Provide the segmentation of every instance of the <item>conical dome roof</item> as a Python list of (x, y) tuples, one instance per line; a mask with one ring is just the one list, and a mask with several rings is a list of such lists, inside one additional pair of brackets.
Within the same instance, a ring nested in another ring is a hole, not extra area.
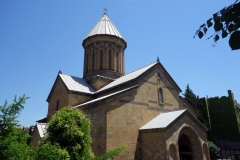
[(97, 23), (94, 27), (86, 37), (85, 39), (91, 36), (95, 35), (99, 35), (104, 34), (116, 36), (123, 39), (122, 35), (120, 33), (115, 26), (111, 21), (105, 12), (102, 17)]

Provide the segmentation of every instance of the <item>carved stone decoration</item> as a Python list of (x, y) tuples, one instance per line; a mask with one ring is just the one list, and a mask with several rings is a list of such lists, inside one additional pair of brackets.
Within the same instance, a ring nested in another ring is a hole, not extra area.
[(156, 78), (157, 76), (157, 84), (160, 86), (164, 85), (162, 84), (163, 76), (162, 78), (160, 73), (157, 73)]

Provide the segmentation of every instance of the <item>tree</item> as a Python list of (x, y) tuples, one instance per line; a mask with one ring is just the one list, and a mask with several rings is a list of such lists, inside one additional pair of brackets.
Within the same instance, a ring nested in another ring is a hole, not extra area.
[(197, 112), (198, 113), (198, 117), (197, 117), (199, 121), (203, 123), (207, 128), (208, 126), (208, 122), (206, 118), (204, 117), (205, 111), (206, 113), (205, 108), (202, 99), (199, 98), (199, 96), (195, 95), (193, 91), (190, 89), (189, 84), (188, 84), (184, 93), (183, 92), (184, 98)]
[(199, 97), (200, 96), (195, 95), (191, 89), (190, 90), (189, 84), (188, 84), (184, 93), (183, 92), (184, 98), (198, 113), (200, 113), (200, 109), (201, 111), (199, 104), (200, 106)]
[(196, 32), (194, 38), (197, 34), (200, 39), (207, 33), (209, 27), (215, 26), (214, 27), (215, 33), (213, 34), (209, 37), (207, 39), (213, 38), (214, 42), (217, 43), (217, 41), (221, 38), (219, 37), (225, 38), (229, 35), (230, 35), (229, 42), (229, 44), (232, 50), (235, 50), (240, 49), (240, 30), (238, 30), (240, 27), (240, 2), (237, 1), (239, 0), (236, 0), (234, 3), (227, 7), (225, 7), (213, 15), (213, 17), (207, 20), (208, 21), (200, 26), (200, 27)]
[(16, 160), (29, 160), (33, 159), (34, 155), (34, 149), (30, 146), (29, 146), (27, 142), (29, 138), (29, 135), (22, 129), (20, 125), (16, 119), (24, 108), (23, 104), (25, 104), (25, 103), (28, 98), (24, 95), (18, 98), (18, 100), (16, 96), (15, 97), (12, 104), (8, 104), (8, 103), (9, 102), (5, 101), (4, 105), (0, 106), (0, 155), (0, 159), (9, 160), (7, 159)]
[(0, 141), (0, 148), (1, 152), (0, 155), (0, 159), (9, 160), (34, 160), (35, 149), (31, 146), (28, 145), (27, 141), (29, 137), (29, 136), (23, 129), (19, 128), (14, 128), (13, 130), (3, 137)]
[(58, 159), (70, 160), (70, 156), (67, 150), (65, 149), (61, 149), (61, 147), (56, 143), (53, 144), (45, 139), (40, 142), (39, 146), (36, 151), (36, 159), (39, 160), (60, 160)]
[(216, 160), (214, 159), (219, 159), (220, 158), (219, 151), (220, 153), (220, 149), (213, 143), (214, 142), (208, 141), (208, 145), (209, 149), (210, 158)]
[(54, 146), (60, 146), (61, 149), (65, 149), (68, 153), (71, 158), (76, 160), (79, 159), (92, 159), (94, 156), (91, 147), (90, 125), (90, 123), (83, 113), (76, 109), (72, 109), (69, 107), (64, 107), (55, 114), (52, 118), (47, 127), (47, 132), (46, 139), (42, 142), (43, 144), (39, 146), (40, 151), (42, 147), (45, 147), (45, 145), (49, 145), (49, 143)]
[(21, 127), (16, 119), (24, 108), (23, 104), (24, 105), (27, 99), (29, 99), (30, 98), (24, 95), (22, 96), (21, 96), (17, 99), (16, 95), (15, 97), (12, 104), (8, 104), (8, 103), (6, 100), (3, 106), (0, 106), (0, 138), (5, 135), (12, 131), (12, 129)]
[(50, 121), (47, 126), (46, 133), (46, 137), (41, 141), (39, 146), (37, 150), (37, 159), (41, 160), (46, 159), (60, 159), (60, 157), (65, 158), (73, 160), (87, 160), (96, 159), (100, 160), (108, 158), (113, 158), (113, 156), (124, 150), (126, 146), (121, 147), (113, 151), (107, 153), (98, 157), (95, 157), (92, 150), (91, 145), (92, 140), (90, 134), (90, 129), (91, 123), (79, 109), (68, 107), (63, 107), (54, 115)]

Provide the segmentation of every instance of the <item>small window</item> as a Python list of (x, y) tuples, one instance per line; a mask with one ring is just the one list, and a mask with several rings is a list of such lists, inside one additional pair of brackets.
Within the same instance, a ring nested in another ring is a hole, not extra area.
[(102, 55), (102, 50), (100, 50), (100, 69), (102, 69), (102, 64), (103, 62), (102, 63), (103, 57), (102, 59), (103, 53)]
[(56, 105), (56, 111), (60, 110), (59, 109), (59, 100), (57, 100)]
[(119, 70), (118, 67), (119, 69), (118, 58), (118, 52), (116, 52), (116, 70), (119, 71)]
[(111, 50), (108, 51), (109, 57), (109, 62), (108, 63), (109, 67), (108, 65), (110, 71), (112, 69), (111, 65), (112, 61), (111, 63), (112, 58), (112, 54)]
[(162, 88), (159, 88), (159, 102), (162, 103), (163, 103), (163, 92)]
[(94, 56), (94, 52), (93, 50), (92, 57), (92, 70), (94, 70), (94, 62), (95, 64), (94, 59), (95, 61)]
[(88, 55), (89, 54), (85, 53), (86, 58), (85, 67), (86, 72), (88, 72)]

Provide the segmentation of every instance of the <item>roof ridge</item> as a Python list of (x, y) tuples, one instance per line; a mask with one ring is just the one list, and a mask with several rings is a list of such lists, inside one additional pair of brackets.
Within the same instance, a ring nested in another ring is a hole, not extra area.
[[(144, 68), (151, 65), (155, 63), (159, 63), (158, 62), (154, 62), (152, 63), (138, 69), (131, 72), (127, 74), (123, 75), (124, 76), (128, 75), (134, 72)], [(121, 77), (120, 76), (120, 78), (121, 78)]]
[(77, 78), (83, 80), (87, 83), (89, 84), (86, 80), (86, 79), (75, 76), (69, 75), (70, 74), (66, 74), (60, 73), (63, 75), (69, 76), (75, 78)]
[(73, 77), (83, 79), (83, 78), (78, 77), (67, 74), (65, 74), (62, 73), (58, 75), (64, 75)]
[(152, 63), (136, 70), (131, 72), (127, 74), (122, 76), (108, 84), (99, 90), (95, 92), (98, 93), (104, 91), (104, 90), (112, 88), (124, 83), (125, 83), (131, 80), (135, 79), (141, 75), (146, 71), (152, 67), (159, 62), (156, 62)]

